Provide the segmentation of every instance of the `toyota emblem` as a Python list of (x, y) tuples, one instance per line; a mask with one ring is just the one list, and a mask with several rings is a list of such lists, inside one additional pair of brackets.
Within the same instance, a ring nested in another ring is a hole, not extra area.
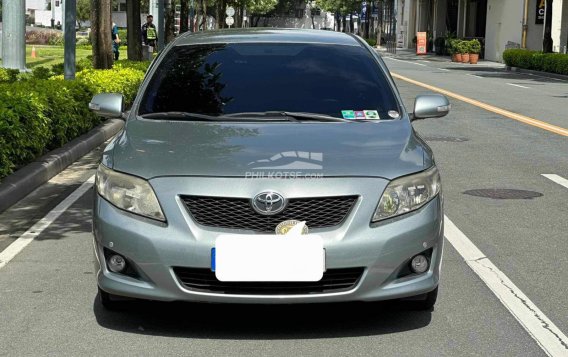
[(278, 213), (282, 211), (285, 207), (286, 202), (283, 196), (275, 192), (271, 191), (267, 191), (257, 194), (252, 200), (252, 205), (256, 212), (265, 215), (273, 215)]

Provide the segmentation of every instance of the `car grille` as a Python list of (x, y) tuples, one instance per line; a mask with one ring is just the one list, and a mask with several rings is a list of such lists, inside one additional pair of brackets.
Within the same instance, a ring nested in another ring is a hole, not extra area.
[(320, 228), (331, 227), (341, 224), (349, 214), (358, 196), (322, 197), (289, 199), (286, 208), (280, 213), (273, 215), (263, 215), (255, 211), (251, 206), (250, 199), (244, 198), (235, 198), (200, 196), (180, 196), (196, 222), (204, 226), (217, 227), (221, 228), (249, 230), (264, 233), (273, 233), (278, 224), (286, 220), (293, 220), (306, 221), (308, 228)]
[(293, 295), (308, 294), (327, 293), (345, 291), (349, 290), (355, 287), (361, 278), (364, 268), (352, 268), (328, 269), (323, 275), (322, 280), (315, 282), (222, 282), (217, 279), (214, 272), (206, 268), (196, 268), (174, 267), (174, 271), (177, 277), (183, 286), (189, 290), (227, 294), (270, 295)]

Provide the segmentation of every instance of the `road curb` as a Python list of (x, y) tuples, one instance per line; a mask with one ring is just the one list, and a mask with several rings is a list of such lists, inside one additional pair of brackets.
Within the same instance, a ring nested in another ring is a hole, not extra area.
[(506, 70), (508, 71), (515, 72), (532, 74), (544, 77), (554, 78), (557, 79), (568, 80), (568, 76), (566, 75), (559, 74), (547, 72), (525, 69), (517, 67), (506, 66)]
[(72, 140), (60, 148), (51, 151), (37, 159), (3, 179), (0, 183), (0, 213), (4, 211), (26, 196), (38, 187), (48, 181), (78, 159), (94, 149), (119, 132), (124, 125), (124, 121), (119, 119), (111, 119), (96, 127), (87, 133)]

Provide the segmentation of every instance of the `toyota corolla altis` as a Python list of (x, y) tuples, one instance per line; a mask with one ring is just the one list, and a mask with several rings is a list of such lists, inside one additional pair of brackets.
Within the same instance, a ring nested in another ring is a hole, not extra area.
[[(446, 98), (437, 94), (418, 95), (412, 113), (407, 113), (393, 81), (380, 56), (360, 38), (348, 34), (313, 30), (256, 29), (184, 34), (168, 45), (152, 63), (130, 111), (125, 116), (125, 127), (106, 148), (97, 171), (93, 224), (97, 279), (101, 301), (107, 307), (116, 307), (120, 298), (236, 303), (302, 303), (404, 299), (420, 308), (431, 308), (436, 301), (443, 244), (443, 204), (440, 178), (431, 150), (412, 128), (411, 120), (445, 116), (451, 106)], [(94, 97), (89, 107), (102, 116), (115, 117), (123, 113), (122, 95), (108, 92)]]

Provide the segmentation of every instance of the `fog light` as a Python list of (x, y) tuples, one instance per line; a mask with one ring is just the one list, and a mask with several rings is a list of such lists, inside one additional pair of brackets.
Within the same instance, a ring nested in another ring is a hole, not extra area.
[(109, 270), (116, 273), (120, 273), (121, 272), (125, 269), (126, 265), (126, 260), (120, 255), (116, 254), (111, 256), (108, 260), (108, 264)]
[(423, 255), (419, 254), (420, 255), (416, 255), (411, 261), (411, 264), (410, 264), (412, 271), (418, 274), (421, 274), (427, 271), (429, 267), (429, 263), (427, 258)]

